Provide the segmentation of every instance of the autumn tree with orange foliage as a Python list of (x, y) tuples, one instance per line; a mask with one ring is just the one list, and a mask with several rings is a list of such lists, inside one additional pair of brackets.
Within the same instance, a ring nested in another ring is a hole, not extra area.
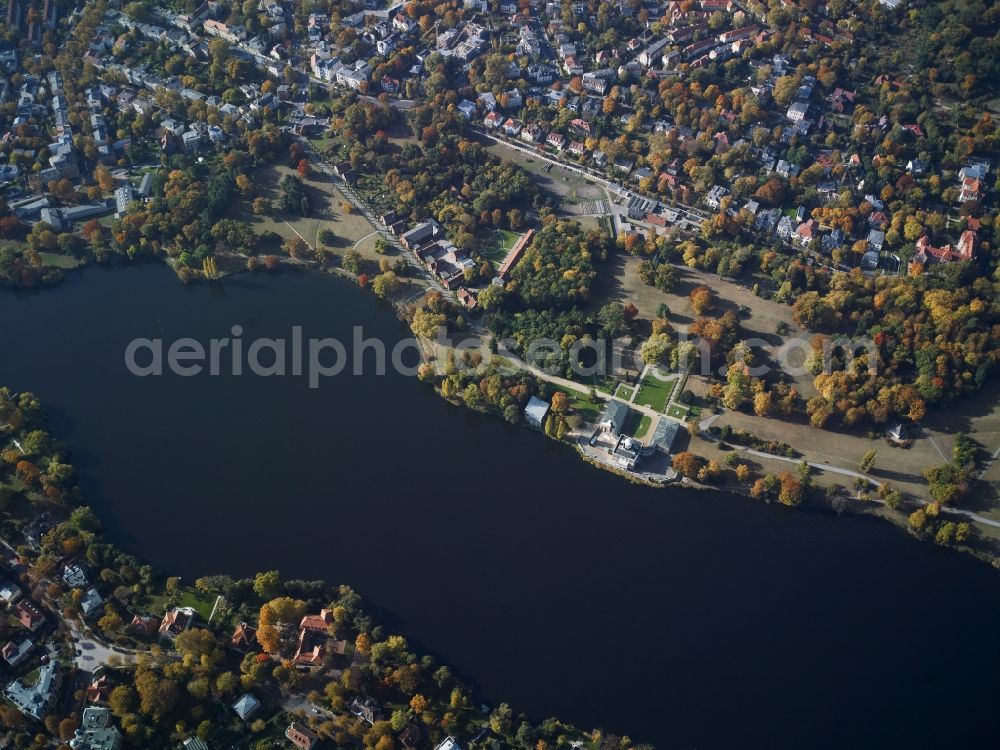
[(278, 597), (267, 602), (261, 608), (259, 616), (257, 639), (263, 649), (269, 653), (276, 653), (280, 651), (283, 639), (301, 620), (306, 613), (306, 605), (304, 601), (287, 597)]
[(682, 451), (674, 456), (672, 462), (672, 466), (674, 470), (683, 476), (689, 478), (697, 478), (704, 462), (701, 457), (689, 451)]
[(702, 286), (698, 286), (691, 290), (689, 297), (693, 308), (696, 314), (700, 315), (704, 315), (707, 311), (711, 309), (713, 302), (713, 296), (711, 291), (708, 287)]

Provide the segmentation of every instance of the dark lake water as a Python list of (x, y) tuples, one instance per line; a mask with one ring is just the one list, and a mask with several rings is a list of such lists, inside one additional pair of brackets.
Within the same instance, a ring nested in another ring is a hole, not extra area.
[(86, 492), (113, 540), (162, 569), (192, 578), (217, 571), (240, 576), (275, 567), (285, 575), (348, 583), (397, 617), (406, 635), (474, 679), (489, 702), (505, 701), (537, 718), (555, 714), (587, 727), (599, 726), (668, 748), (922, 748), (995, 746), (1000, 733), (1000, 573), (971, 559), (922, 543), (879, 521), (770, 507), (722, 494), (637, 487), (585, 465), (569, 450), (541, 436), (446, 404), (413, 378), (340, 376), (311, 391), (302, 377), (133, 377), (125, 369), (123, 351), (134, 337), (223, 337), (238, 323), (245, 338), (288, 335), (292, 325), (303, 325), (305, 336), (350, 338), (353, 324), (364, 323), (366, 335), (396, 341), (405, 333), (390, 311), (350, 284), (316, 275), (245, 276), (217, 285), (184, 287), (162, 266), (131, 266), (76, 274), (60, 287), (26, 295), (0, 293), (0, 383), (35, 391), (53, 414), (53, 429), (71, 442)]

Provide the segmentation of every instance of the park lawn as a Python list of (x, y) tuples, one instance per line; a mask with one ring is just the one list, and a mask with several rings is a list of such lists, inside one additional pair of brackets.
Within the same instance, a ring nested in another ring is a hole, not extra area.
[(596, 421), (602, 409), (602, 405), (598, 400), (593, 400), (585, 393), (561, 386), (555, 386), (555, 390), (566, 394), (570, 399), (570, 406), (581, 416), (589, 422)]
[(634, 402), (637, 404), (649, 406), (660, 412), (664, 410), (676, 384), (677, 378), (675, 377), (662, 381), (649, 374), (643, 381)]
[[(328, 229), (336, 235), (336, 244), (330, 248), (342, 253), (373, 231), (373, 227), (360, 213), (346, 213), (340, 208), (345, 199), (331, 179), (319, 172), (314, 173), (303, 181), (311, 201), (311, 207), (308, 216), (300, 216), (272, 210), (265, 216), (252, 215), (250, 200), (234, 201), (228, 213), (228, 217), (250, 224), (258, 235), (272, 232), (284, 240), (298, 235), (312, 247), (317, 246), (320, 229)], [(283, 165), (274, 165), (259, 169), (252, 175), (257, 193), (273, 202), (277, 200), (279, 183), (284, 176), (296, 174), (295, 170)], [(273, 246), (262, 247), (261, 253), (278, 252), (280, 243), (276, 242)]]
[(626, 400), (630, 400), (634, 391), (633, 388), (623, 384), (619, 386), (616, 394), (618, 397)]
[(672, 417), (683, 420), (687, 418), (688, 414), (688, 408), (675, 404), (671, 404), (667, 410), (667, 414)]
[(172, 596), (166, 594), (150, 597), (146, 605), (152, 613), (161, 613), (166, 611), (168, 605), (180, 607), (190, 607), (196, 611), (203, 622), (207, 622), (216, 600), (215, 595), (201, 595), (192, 588), (184, 587), (176, 594)]
[(520, 234), (511, 230), (499, 229), (494, 231), (491, 243), (483, 252), (484, 257), (498, 267), (499, 265), (517, 240)]
[(651, 417), (646, 414), (642, 414), (640, 419), (635, 429), (632, 433), (632, 437), (639, 439), (645, 436), (651, 424)]
[(592, 378), (593, 384), (596, 390), (600, 391), (608, 395), (613, 395), (619, 383), (617, 379), (606, 373), (599, 375), (595, 374)]
[(321, 154), (325, 153), (326, 148), (336, 140), (332, 137), (324, 134), (320, 136), (315, 136), (308, 138), (308, 140), (315, 150)]
[(210, 595), (206, 598), (201, 596), (193, 590), (186, 589), (181, 592), (177, 599), (178, 606), (185, 607), (192, 607), (206, 622), (212, 612), (215, 603), (216, 597)]
[(39, 255), (44, 264), (49, 267), (64, 269), (72, 269), (77, 268), (85, 263), (82, 259), (50, 252), (41, 252)]
[(502, 229), (495, 230), (499, 238), (501, 247), (505, 253), (509, 251), (516, 242), (520, 235), (519, 233), (510, 230)]
[(21, 678), (21, 681), (24, 686), (29, 687), (36, 685), (38, 682), (40, 675), (41, 668), (37, 667)]

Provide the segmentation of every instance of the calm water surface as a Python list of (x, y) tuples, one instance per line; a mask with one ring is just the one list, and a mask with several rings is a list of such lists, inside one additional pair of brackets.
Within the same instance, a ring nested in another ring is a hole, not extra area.
[(123, 350), (134, 337), (223, 337), (238, 323), (245, 338), (288, 335), (292, 325), (303, 325), (306, 336), (335, 336), (350, 342), (352, 325), (393, 343), (405, 333), (391, 313), (352, 285), (315, 275), (244, 276), (218, 285), (184, 287), (161, 266), (132, 266), (76, 274), (59, 288), (23, 295), (0, 293), (0, 382), (36, 392), (52, 412), (55, 431), (72, 443), (85, 488), (113, 540), (164, 570), (192, 578), (218, 571), (240, 576), (276, 566), (284, 575), (348, 583), (397, 616), (409, 637), (476, 680), (486, 700), (507, 702), (539, 719), (554, 714), (588, 727), (598, 725), (667, 748), (922, 748), (995, 746), (1000, 735), (1000, 574), (970, 559), (917, 542), (882, 522), (769, 507), (721, 494), (639, 488), (581, 463), (572, 452), (541, 436), (447, 405), (414, 379), (340, 376), (311, 391), (303, 378), (211, 377), (135, 378), (124, 367)]

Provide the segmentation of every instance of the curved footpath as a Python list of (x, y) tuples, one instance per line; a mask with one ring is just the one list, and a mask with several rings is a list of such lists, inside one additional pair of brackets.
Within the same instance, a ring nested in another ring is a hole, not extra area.
[[(578, 391), (585, 386), (577, 382), (547, 373), (543, 370), (528, 364), (505, 348), (500, 348), (500, 354), (512, 362), (516, 366), (548, 382)], [(862, 478), (877, 487), (882, 486), (882, 482), (860, 472), (823, 463), (805, 460), (807, 465), (815, 469), (857, 479)], [(995, 528), (1000, 528), (1000, 522), (982, 516), (971, 511), (946, 506), (941, 508), (942, 513), (963, 518)], [(610, 394), (600, 394), (605, 398), (616, 400), (653, 418), (668, 418), (683, 424), (681, 420), (643, 405), (633, 403), (626, 399)], [(756, 450), (733, 444), (735, 450), (758, 458), (782, 461), (796, 465), (803, 463), (803, 459), (796, 459)], [(720, 442), (720, 440), (706, 430), (718, 415), (714, 415), (698, 423), (698, 436), (710, 442)], [(930, 502), (916, 497), (917, 502), (922, 506), (930, 506)], [(870, 501), (885, 505), (882, 499), (873, 497)]]

